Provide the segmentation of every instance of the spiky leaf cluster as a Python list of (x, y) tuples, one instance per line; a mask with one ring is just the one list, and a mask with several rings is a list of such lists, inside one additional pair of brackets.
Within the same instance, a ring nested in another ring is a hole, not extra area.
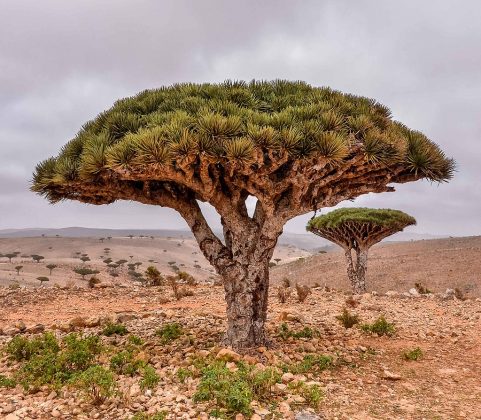
[(311, 232), (327, 239), (347, 249), (356, 248), (369, 247), (387, 237), (397, 232), (402, 231), (405, 227), (416, 224), (415, 218), (399, 210), (385, 209), (355, 208), (342, 208), (314, 218), (308, 222), (306, 229)]
[(202, 156), (220, 167), (234, 164), (240, 167), (259, 166), (259, 156), (276, 157), (286, 153), (291, 161), (319, 156), (334, 165), (340, 163), (354, 152), (361, 153), (366, 163), (386, 165), (404, 165), (404, 170), (435, 181), (444, 181), (452, 176), (454, 165), (437, 146), (422, 134), (392, 120), (390, 110), (373, 99), (343, 93), (324, 87), (313, 87), (303, 82), (277, 80), (272, 82), (254, 81), (249, 83), (228, 81), (220, 84), (180, 84), (142, 92), (135, 96), (117, 101), (112, 107), (84, 125), (77, 135), (64, 146), (57, 157), (50, 158), (37, 165), (33, 178), (32, 189), (53, 201), (63, 198), (60, 186), (77, 182), (89, 182), (115, 174), (156, 174), (155, 179), (162, 181), (160, 173), (168, 168), (177, 168), (185, 162), (193, 163)]
[(330, 212), (324, 215), (319, 216), (312, 219), (308, 222), (307, 229), (314, 228), (320, 228), (335, 229), (347, 223), (355, 223), (359, 225), (366, 224), (377, 226), (383, 226), (389, 228), (394, 228), (398, 227), (403, 228), (409, 225), (417, 224), (415, 218), (399, 210), (387, 209), (357, 208), (341, 208)]

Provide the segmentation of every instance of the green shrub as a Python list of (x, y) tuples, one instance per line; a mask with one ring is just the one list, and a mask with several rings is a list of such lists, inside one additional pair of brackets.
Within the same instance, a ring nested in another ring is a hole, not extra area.
[(40, 337), (31, 339), (18, 335), (13, 338), (7, 344), (5, 350), (9, 357), (17, 361), (28, 360), (35, 355), (45, 351), (58, 352), (60, 348), (56, 337), (51, 333), (46, 332)]
[(165, 420), (167, 417), (168, 412), (162, 411), (154, 414), (148, 414), (141, 412), (136, 413), (131, 419), (132, 420)]
[(295, 374), (302, 374), (314, 371), (320, 372), (329, 368), (333, 366), (333, 360), (331, 356), (324, 355), (308, 354), (310, 355), (305, 355), (302, 361), (291, 365), (286, 367), (285, 371), (286, 370), (290, 371)]
[(147, 389), (153, 389), (157, 386), (160, 381), (160, 376), (157, 374), (155, 368), (150, 365), (146, 365), (143, 370), (142, 378), (140, 382), (140, 386), (142, 390)]
[(374, 333), (380, 336), (384, 335), (391, 336), (395, 333), (395, 328), (394, 324), (388, 322), (382, 314), (374, 323), (370, 324), (365, 324), (361, 325), (361, 329), (366, 332)]
[[(89, 368), (94, 362), (97, 356), (101, 351), (100, 339), (96, 336), (82, 337), (73, 333), (66, 336), (62, 341), (61, 346), (57, 341), (53, 335), (46, 333), (39, 339), (27, 340), (27, 344), (24, 344), (24, 348), (36, 348), (37, 350), (28, 357), (23, 359), (23, 364), (15, 374), (15, 378), (23, 387), (26, 391), (36, 390), (45, 385), (51, 386), (55, 388), (59, 388), (75, 374)], [(39, 346), (39, 341), (49, 344)]]
[(183, 334), (183, 330), (181, 325), (178, 323), (168, 323), (164, 325), (161, 328), (156, 331), (156, 335), (159, 336), (164, 344), (171, 342), (177, 339)]
[(114, 395), (115, 391), (115, 381), (112, 372), (99, 365), (95, 365), (90, 367), (86, 370), (74, 376), (70, 382), (72, 386), (78, 389), (95, 405), (100, 405), (108, 398)]
[(347, 308), (343, 308), (343, 311), (341, 315), (336, 316), (336, 319), (340, 321), (340, 322), (346, 329), (351, 328), (355, 325), (359, 323), (359, 318), (357, 314), (351, 314), (348, 310)]
[(59, 362), (63, 371), (79, 371), (84, 370), (91, 366), (96, 356), (101, 353), (101, 344), (98, 336), (89, 336), (85, 337), (79, 336), (75, 333), (71, 333), (65, 337), (63, 341), (64, 347), (58, 356)]
[(136, 335), (130, 335), (128, 338), (128, 342), (133, 345), (138, 346), (140, 346), (144, 344), (143, 340), (140, 337)]
[(116, 354), (111, 357), (110, 364), (110, 369), (116, 373), (121, 374), (132, 376), (139, 372), (145, 365), (144, 361), (136, 359), (132, 351), (130, 350), (123, 350)]
[(108, 336), (116, 335), (120, 335), (122, 336), (127, 334), (128, 332), (127, 328), (122, 324), (109, 322), (105, 326), (102, 332), (103, 335)]
[(278, 331), (278, 335), (284, 340), (286, 340), (291, 337), (298, 339), (301, 338), (312, 338), (316, 335), (319, 335), (319, 331), (313, 330), (309, 327), (304, 327), (302, 330), (298, 331), (294, 331), (290, 330), (287, 324), (288, 323), (282, 323), (279, 327)]
[(178, 378), (181, 383), (184, 383), (187, 378), (190, 377), (195, 377), (194, 372), (189, 369), (183, 368), (179, 368), (176, 373), (177, 378)]
[(216, 361), (202, 369), (201, 378), (193, 398), (195, 402), (209, 402), (213, 404), (215, 409), (213, 413), (220, 414), (223, 410), (229, 415), (233, 415), (236, 413), (241, 413), (249, 417), (252, 413), (250, 405), (253, 400), (262, 401), (270, 394), (270, 389), (275, 383), (280, 381), (280, 373), (274, 369), (268, 368), (262, 371), (257, 370), (251, 366), (241, 363), (237, 364), (238, 371), (232, 371), (227, 368), (225, 363), (221, 361)]
[(308, 385), (304, 384), (300, 390), (300, 395), (305, 398), (306, 402), (310, 407), (315, 408), (319, 407), (320, 403), (324, 396), (323, 392), (319, 385), (316, 384), (312, 385)]
[(416, 361), (422, 357), (423, 355), (422, 349), (418, 347), (411, 350), (407, 350), (404, 352), (403, 353), (403, 358), (408, 361)]
[(0, 388), (13, 388), (16, 386), (16, 382), (14, 379), (10, 378), (7, 377), (1, 374), (0, 375)]

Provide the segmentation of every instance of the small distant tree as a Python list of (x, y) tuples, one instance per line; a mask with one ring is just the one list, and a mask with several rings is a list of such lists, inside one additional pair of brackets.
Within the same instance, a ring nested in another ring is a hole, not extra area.
[(8, 258), (10, 263), (12, 262), (12, 258), (18, 257), (16, 256), (19, 254), (15, 253), (8, 253), (3, 255), (4, 257)]
[[(398, 210), (384, 209), (352, 208), (342, 208), (310, 220), (307, 226), (307, 230), (315, 234), (331, 241), (342, 247), (345, 253), (347, 264), (347, 273), (354, 293), (364, 293), (366, 289), (366, 283), (365, 279), (367, 268), (368, 250), (375, 244), (387, 237), (402, 230), (407, 226), (416, 224), (416, 219)], [(355, 255), (353, 259), (353, 250)]]
[[(393, 184), (426, 179), (440, 182), (449, 180), (453, 176), (454, 162), (446, 157), (440, 148), (424, 135), (392, 119), (389, 109), (375, 100), (297, 81), (276, 80), (271, 82), (255, 80), (249, 83), (228, 81), (218, 84), (200, 84), (188, 83), (144, 91), (135, 96), (116, 101), (112, 107), (84, 125), (77, 135), (61, 149), (59, 154), (38, 164), (33, 175), (32, 189), (54, 203), (67, 199), (98, 205), (124, 200), (172, 208), (180, 213), (190, 228), (203, 254), (223, 279), (227, 313), (226, 343), (238, 350), (264, 345), (267, 340), (265, 326), (267, 315), (269, 280), (268, 265), (284, 225), (292, 218), (366, 194), (394, 191)], [(217, 236), (203, 214), (200, 202), (211, 204), (220, 216), (224, 238)], [(254, 212), (248, 212), (247, 200), (256, 198)]]
[(59, 266), (55, 265), (56, 264), (49, 264), (45, 266), (47, 267), (45, 268), (49, 269), (50, 273), (50, 275), (52, 275), (52, 271)]
[(154, 266), (150, 266), (146, 269), (145, 274), (145, 276), (147, 279), (150, 285), (154, 286), (158, 286), (163, 285), (164, 281), (164, 279), (157, 268)]
[(100, 240), (99, 241), (102, 243), (103, 243), (105, 239), (106, 238), (102, 237), (98, 239)]
[(36, 280), (39, 280), (41, 285), (43, 285), (44, 282), (48, 282), (49, 280), (49, 278), (45, 276), (41, 276), (36, 278), (38, 279)]
[(32, 255), (31, 256), (32, 260), (36, 262), (37, 263), (39, 263), (42, 259), (43, 261), (44, 257), (40, 255), (34, 254)]
[(126, 262), (127, 264), (127, 260), (123, 259), (120, 259), (117, 261), (116, 262), (117, 265), (122, 267)]
[(23, 267), (23, 265), (19, 265), (15, 267), (15, 269), (17, 273), (18, 276), (20, 272)]
[(84, 255), (80, 257), (80, 260), (84, 263), (90, 261), (90, 258), (88, 256)]
[(133, 239), (134, 235), (130, 234), (127, 236), (131, 239)]
[(112, 258), (107, 258), (102, 261), (107, 265), (113, 262)]
[(82, 279), (85, 280), (85, 276), (99, 274), (99, 271), (97, 270), (92, 269), (84, 267), (79, 267), (72, 270), (77, 274), (81, 275)]

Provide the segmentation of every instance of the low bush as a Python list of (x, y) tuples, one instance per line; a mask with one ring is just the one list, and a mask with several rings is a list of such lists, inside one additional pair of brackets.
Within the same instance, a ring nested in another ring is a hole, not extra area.
[(286, 366), (284, 366), (284, 371), (289, 371), (295, 374), (303, 374), (316, 371), (320, 372), (329, 368), (333, 366), (333, 357), (326, 355), (311, 354), (304, 356), (303, 360), (297, 363)]
[(184, 368), (179, 368), (176, 373), (177, 378), (178, 378), (181, 383), (184, 383), (187, 378), (196, 376), (195, 375), (195, 374), (192, 370)]
[(124, 324), (108, 322), (102, 331), (102, 334), (106, 336), (119, 335), (124, 336), (122, 335), (127, 335), (128, 331)]
[(141, 369), (145, 367), (145, 361), (136, 358), (134, 352), (130, 349), (119, 352), (113, 355), (110, 360), (110, 369), (116, 373), (126, 375), (132, 376), (138, 373)]
[(319, 407), (320, 403), (324, 396), (324, 394), (320, 386), (316, 384), (310, 385), (303, 384), (299, 391), (300, 395), (306, 400), (306, 402), (310, 407), (317, 408)]
[[(47, 346), (37, 346), (37, 350), (27, 358), (23, 358), (23, 363), (14, 376), (15, 380), (22, 385), (25, 390), (30, 391), (34, 391), (45, 385), (55, 388), (59, 388), (71, 379), (74, 375), (87, 369), (94, 364), (101, 351), (101, 346), (98, 336), (93, 336), (83, 337), (73, 333), (66, 336), (60, 344), (54, 337), (49, 337), (45, 340), (49, 343)], [(33, 338), (27, 346), (35, 346), (37, 340)], [(48, 336), (48, 333), (43, 336)]]
[(420, 359), (423, 355), (421, 348), (417, 347), (411, 350), (406, 350), (402, 355), (403, 359), (407, 361), (416, 361)]
[(391, 336), (395, 333), (395, 328), (394, 324), (388, 322), (382, 314), (376, 321), (371, 324), (362, 324), (361, 329), (366, 332), (376, 334), (380, 336), (384, 335)]
[(309, 286), (305, 285), (300, 285), (296, 283), (295, 287), (296, 289), (298, 301), (301, 303), (305, 302), (309, 294), (313, 293), (312, 292)]
[(160, 377), (157, 373), (155, 369), (155, 368), (150, 365), (146, 365), (143, 369), (142, 375), (142, 379), (140, 381), (140, 386), (142, 390), (147, 389), (153, 390), (158, 384), (160, 381)]
[(179, 338), (183, 334), (183, 330), (181, 325), (177, 323), (167, 323), (155, 332), (157, 336), (161, 337), (161, 340), (164, 344), (169, 343)]
[(290, 296), (292, 291), (291, 290), (290, 288), (282, 287), (284, 286), (279, 286), (277, 289), (277, 296), (279, 300), (280, 303), (286, 303)]
[(28, 338), (18, 335), (13, 338), (7, 344), (5, 350), (10, 358), (17, 361), (29, 360), (33, 356), (47, 351), (55, 353), (60, 350), (59, 344), (55, 336), (51, 333), (44, 333), (43, 335), (37, 338), (28, 339)]
[(70, 382), (72, 386), (78, 389), (95, 405), (99, 405), (106, 401), (106, 399), (114, 395), (115, 391), (115, 382), (113, 373), (101, 366), (96, 365), (90, 367), (86, 370), (74, 376)]
[(143, 339), (136, 335), (130, 335), (128, 338), (128, 342), (133, 345), (138, 346), (140, 346), (144, 344)]
[(16, 386), (16, 382), (14, 379), (10, 378), (7, 377), (1, 374), (0, 375), (0, 388), (13, 388)]
[(351, 328), (355, 325), (359, 323), (359, 318), (357, 314), (352, 314), (346, 309), (348, 308), (343, 308), (343, 311), (341, 315), (336, 316), (336, 318), (346, 329)]
[(319, 334), (318, 330), (314, 330), (307, 326), (302, 329), (298, 331), (294, 331), (290, 330), (287, 323), (282, 323), (279, 327), (278, 331), (278, 335), (284, 340), (286, 340), (291, 337), (296, 338), (294, 339), (306, 338), (310, 339)]
[(237, 371), (232, 371), (227, 368), (225, 362), (219, 361), (214, 361), (213, 363), (202, 369), (200, 381), (193, 398), (195, 402), (209, 402), (216, 408), (211, 414), (219, 415), (222, 412), (232, 416), (239, 412), (248, 417), (252, 414), (251, 402), (254, 400), (262, 402), (266, 400), (270, 395), (272, 386), (276, 383), (280, 382), (281, 376), (280, 372), (273, 368), (267, 368), (261, 371), (243, 363), (237, 363)]
[(154, 414), (148, 414), (141, 412), (136, 413), (131, 419), (132, 420), (165, 420), (167, 417), (168, 412), (162, 411)]

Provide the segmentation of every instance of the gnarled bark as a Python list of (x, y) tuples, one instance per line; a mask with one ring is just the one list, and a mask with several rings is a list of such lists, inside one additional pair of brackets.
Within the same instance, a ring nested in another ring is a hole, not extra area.
[(345, 248), (345, 254), (347, 262), (347, 270), (348, 278), (351, 284), (353, 292), (357, 294), (361, 294), (366, 292), (366, 283), (365, 279), (367, 268), (368, 249), (355, 249), (356, 255), (355, 261), (353, 260), (352, 255), (352, 248)]

